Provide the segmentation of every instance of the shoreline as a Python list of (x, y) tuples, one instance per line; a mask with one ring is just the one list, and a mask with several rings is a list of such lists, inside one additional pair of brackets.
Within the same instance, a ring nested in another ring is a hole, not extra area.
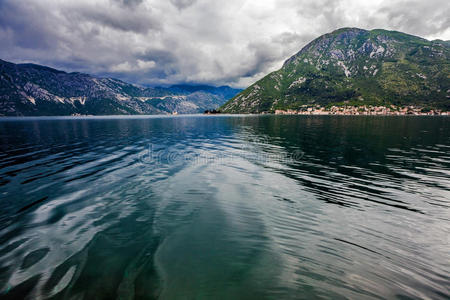
[(450, 111), (435, 110), (435, 109), (424, 110), (423, 108), (411, 106), (407, 107), (397, 107), (393, 106), (389, 107), (381, 106), (333, 106), (329, 108), (317, 106), (315, 107), (309, 107), (298, 110), (291, 109), (260, 112), (224, 113), (219, 111), (189, 114), (134, 114), (112, 115), (82, 115), (78, 114), (74, 115), (40, 115), (18, 116), (10, 116), (0, 115), (0, 120), (41, 119), (101, 119), (140, 118), (165, 118), (178, 117), (201, 116), (239, 116), (278, 115), (291, 115), (322, 116), (326, 115), (331, 116), (450, 116)]
[(311, 107), (303, 107), (299, 110), (294, 110), (290, 109), (286, 110), (275, 110), (274, 114), (277, 115), (348, 115), (383, 116), (449, 116), (450, 112), (434, 109), (427, 109), (420, 107), (411, 106), (403, 107), (397, 107), (392, 105), (388, 107), (384, 106), (334, 106), (327, 108), (319, 106)]
[(356, 116), (379, 117), (387, 117), (385, 116), (394, 117), (450, 117), (450, 112), (447, 112), (439, 114), (425, 114), (427, 113), (419, 114), (364, 114), (324, 113), (270, 113), (264, 112), (262, 113), (232, 113), (210, 114), (190, 114), (168, 115), (100, 115), (78, 116), (4, 116), (0, 116), (0, 122), (3, 121), (50, 120), (77, 120), (100, 119), (160, 119), (195, 117), (235, 117), (276, 116)]

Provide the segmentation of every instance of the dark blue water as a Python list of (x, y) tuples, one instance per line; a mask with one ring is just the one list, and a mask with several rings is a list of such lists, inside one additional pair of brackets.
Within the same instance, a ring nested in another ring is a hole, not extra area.
[(450, 299), (450, 119), (445, 117), (235, 116), (178, 116), (172, 117), (10, 119), (0, 119), (0, 298), (5, 299), (298, 299), (326, 298), (331, 299)]

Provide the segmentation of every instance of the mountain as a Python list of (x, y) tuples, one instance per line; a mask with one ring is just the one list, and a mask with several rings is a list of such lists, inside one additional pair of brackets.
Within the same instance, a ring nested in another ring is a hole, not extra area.
[(325, 107), (333, 105), (395, 105), (399, 106), (412, 105), (450, 110), (450, 46), (448, 41), (437, 40), (433, 41), (399, 32), (383, 30), (366, 30), (355, 28), (343, 28), (317, 38), (285, 62), (281, 69), (266, 76), (230, 100), (220, 109), (224, 112), (233, 113), (251, 113), (272, 112), (277, 109), (298, 109), (302, 107), (318, 105)]
[(195, 86), (181, 86), (149, 88), (139, 87), (113, 78), (100, 78), (80, 73), (68, 73), (47, 67), (34, 64), (16, 64), (0, 60), (0, 115), (7, 116), (69, 115), (105, 115), (128, 114), (164, 114), (176, 112), (181, 113), (200, 113), (208, 109), (216, 109), (240, 91), (229, 87)]
[(216, 95), (225, 98), (229, 99), (235, 96), (238, 92), (243, 91), (241, 90), (235, 89), (228, 86), (224, 86), (216, 87), (205, 85), (174, 85), (170, 87), (170, 90), (176, 93), (176, 92), (183, 93), (187, 93), (204, 92)]

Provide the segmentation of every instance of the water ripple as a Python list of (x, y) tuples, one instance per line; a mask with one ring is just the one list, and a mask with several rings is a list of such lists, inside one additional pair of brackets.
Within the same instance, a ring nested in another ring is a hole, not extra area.
[(347, 298), (358, 299), (403, 298), (448, 299), (450, 280), (449, 238), (450, 234), (450, 135), (450, 121), (446, 118), (370, 118), (259, 116), (190, 116), (169, 118), (144, 118), (38, 119), (0, 122), (0, 289), (2, 298), (84, 298), (88, 299), (139, 298), (287, 298)]

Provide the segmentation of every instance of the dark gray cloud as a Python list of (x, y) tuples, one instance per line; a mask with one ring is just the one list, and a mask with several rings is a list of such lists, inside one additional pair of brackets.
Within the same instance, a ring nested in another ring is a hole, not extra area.
[(184, 9), (188, 7), (193, 5), (196, 1), (197, 0), (170, 0), (170, 2), (178, 8), (180, 9)]
[(35, 16), (33, 4), (25, 5), (25, 3), (8, 1), (0, 1), (0, 22), (1, 46), (2, 50), (11, 50), (16, 47), (18, 48), (31, 49), (47, 49), (51, 47), (55, 38), (54, 33), (50, 25), (41, 17)]
[[(131, 10), (127, 13), (123, 13), (122, 10), (111, 10), (107, 11), (103, 10), (92, 10), (89, 8), (83, 8), (76, 11), (70, 11), (70, 18), (79, 22), (89, 23), (103, 27), (110, 27), (113, 29), (140, 34), (145, 34), (150, 30), (162, 30), (162, 23), (160, 22), (149, 13), (148, 15), (141, 14), (136, 10)], [(100, 33), (98, 29), (95, 33)]]
[(134, 7), (142, 3), (145, 0), (115, 0), (117, 1), (125, 6), (129, 6)]
[(188, 83), (228, 84), (243, 87), (280, 67), (285, 60), (314, 38), (340, 27), (383, 28), (402, 31), (431, 39), (438, 38), (450, 40), (450, 5), (448, 1), (440, 0), (419, 1), (391, 0), (373, 0), (369, 2), (356, 0), (230, 0), (226, 1), (196, 0), (29, 0), (25, 1), (9, 0), (0, 0), (0, 58), (16, 62), (32, 62), (72, 71), (79, 71), (104, 76), (112, 76), (139, 84), (150, 85)]

